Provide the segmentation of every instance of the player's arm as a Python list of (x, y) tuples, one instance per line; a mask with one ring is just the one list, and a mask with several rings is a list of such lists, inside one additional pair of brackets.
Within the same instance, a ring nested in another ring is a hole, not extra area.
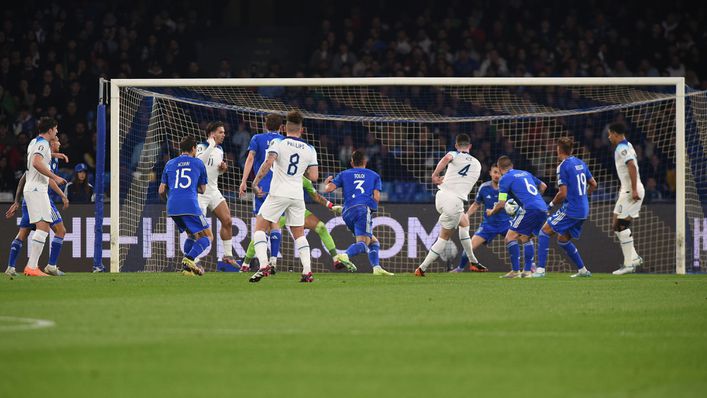
[(26, 180), (26, 172), (18, 182), (18, 186), (15, 195), (14, 200), (9, 209), (6, 211), (5, 216), (8, 219), (12, 217), (16, 211), (20, 207), (20, 203), (22, 198), (23, 190)]
[(481, 206), (479, 202), (475, 201), (474, 201), (469, 208), (467, 212), (467, 216), (469, 216), (469, 217), (476, 213)]
[(315, 183), (318, 179), (318, 165), (311, 165), (313, 166), (310, 166), (306, 169), (305, 174), (306, 178)]
[(438, 185), (443, 182), (443, 177), (440, 176), (441, 173), (453, 159), (455, 157), (450, 153), (448, 153), (439, 161), (435, 169), (432, 174), (431, 179), (433, 184)]
[(159, 194), (161, 199), (166, 201), (167, 199), (167, 184), (163, 183), (162, 182), (159, 186), (158, 191)]
[(44, 156), (38, 153), (35, 153), (32, 159), (32, 166), (41, 174), (53, 180), (60, 185), (66, 184), (66, 182), (61, 176), (55, 175), (43, 161)]
[(560, 185), (558, 191), (555, 196), (549, 204), (549, 208), (553, 208), (555, 204), (559, 204), (563, 202), (565, 199), (567, 195), (567, 186), (563, 184), (564, 185)]
[(48, 181), (50, 187), (62, 200), (63, 205), (63, 209), (67, 209), (69, 205), (69, 201), (67, 196), (66, 195), (56, 183), (53, 179)]
[(62, 153), (55, 152), (57, 153), (52, 153), (52, 158), (57, 158), (62, 160), (67, 163), (69, 162), (69, 160), (68, 156)]
[(239, 196), (242, 197), (245, 195), (247, 188), (247, 179), (252, 169), (254, 161), (255, 151), (250, 150), (247, 157), (245, 162), (242, 176), (242, 180), (241, 184), (239, 188)]
[(374, 189), (373, 194), (373, 198), (377, 204), (378, 203), (380, 202), (380, 191), (378, 189)]
[(278, 154), (275, 152), (269, 152), (267, 157), (261, 166), (254, 179), (252, 183), (253, 190), (259, 197), (262, 196), (262, 189), (259, 185), (262, 179), (266, 176), (268, 172), (271, 168), (274, 162), (278, 158)]
[(212, 153), (216, 147), (216, 144), (214, 139), (210, 137), (207, 140), (208, 145), (207, 148), (200, 152), (197, 149), (197, 153), (196, 157), (203, 161), (205, 163), (207, 162)]
[[(330, 193), (336, 190), (338, 187), (336, 180), (333, 176), (328, 176), (325, 180), (325, 185), (324, 192), (326, 193)], [(337, 174), (337, 178), (338, 180), (338, 176)]]
[(626, 162), (628, 172), (631, 182), (631, 187), (632, 199), (636, 201), (640, 200), (641, 198), (638, 192), (637, 186), (638, 180), (638, 170), (636, 165), (635, 160), (631, 159)]
[(197, 187), (198, 193), (202, 194), (205, 193), (207, 185), (206, 184), (202, 184)]
[(591, 176), (588, 182), (589, 187), (588, 188), (588, 194), (590, 195), (597, 189), (598, 185), (598, 184), (594, 178), (592, 177)]
[(494, 207), (491, 209), (487, 210), (487, 216), (493, 216), (493, 215), (498, 213), (503, 209), (504, 209), (506, 202), (508, 198), (507, 197), (508, 194), (504, 192), (500, 192), (498, 196), (498, 200)]
[(533, 176), (534, 183), (535, 183), (539, 191), (540, 195), (544, 194), (548, 187), (544, 182), (537, 178), (538, 177)]

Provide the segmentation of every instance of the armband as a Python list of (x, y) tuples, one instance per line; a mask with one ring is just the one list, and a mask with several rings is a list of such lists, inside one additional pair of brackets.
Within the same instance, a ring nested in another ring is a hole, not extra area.
[(499, 193), (498, 198), (499, 203), (501, 201), (506, 201), (507, 199), (507, 193)]

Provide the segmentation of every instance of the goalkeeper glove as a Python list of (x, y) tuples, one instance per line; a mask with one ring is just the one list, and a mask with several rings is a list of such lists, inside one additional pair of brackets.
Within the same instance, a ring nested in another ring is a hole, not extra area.
[(331, 207), (331, 211), (336, 215), (341, 215), (343, 210), (343, 207), (339, 205), (338, 205)]

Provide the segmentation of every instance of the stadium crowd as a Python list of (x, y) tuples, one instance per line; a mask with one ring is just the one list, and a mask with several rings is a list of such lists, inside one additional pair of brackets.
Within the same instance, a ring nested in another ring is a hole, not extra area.
[[(26, 166), (25, 152), (41, 115), (58, 118), (62, 150), (71, 161), (61, 165), (64, 176), (70, 179), (77, 164), (86, 163), (91, 181), (95, 164), (97, 78), (209, 77), (205, 69), (218, 70), (217, 77), (460, 76), (685, 76), (690, 87), (707, 89), (707, 77), (696, 72), (707, 71), (707, 51), (705, 44), (704, 15), (690, 13), (689, 8), (663, 13), (637, 3), (582, 2), (559, 15), (553, 12), (551, 2), (528, 8), (521, 0), (512, 0), (469, 6), (454, 0), (445, 7), (430, 4), (419, 9), (398, 10), (392, 3), (382, 8), (323, 7), (323, 16), (315, 15), (305, 22), (314, 25), (310, 50), (298, 64), (282, 65), (278, 60), (254, 69), (233, 70), (230, 60), (214, 55), (212, 59), (198, 56), (198, 39), (208, 39), (210, 22), (219, 10), (202, 11), (182, 6), (155, 8), (134, 5), (112, 6), (81, 2), (70, 6), (44, 2), (4, 9), (0, 31), (0, 194), (13, 192)], [(395, 158), (396, 151), (371, 134), (343, 134), (320, 136), (322, 142), (345, 163), (353, 148), (366, 147), (371, 164), (387, 180), (410, 180)], [(667, 199), (674, 195), (674, 164), (647, 138), (635, 144), (649, 201)], [(471, 132), (476, 154), (487, 167), (498, 155), (517, 153), (510, 140), (490, 135), (488, 125)], [(229, 125), (230, 140), (225, 147), (230, 157), (242, 166), (254, 127), (245, 122)], [(608, 166), (612, 161), (609, 144), (602, 127), (576, 133), (576, 139)], [(457, 128), (448, 127), (437, 130), (441, 142), (450, 148)], [(291, 98), (291, 103), (307, 103), (312, 98)], [(414, 104), (435, 110), (436, 103)]]

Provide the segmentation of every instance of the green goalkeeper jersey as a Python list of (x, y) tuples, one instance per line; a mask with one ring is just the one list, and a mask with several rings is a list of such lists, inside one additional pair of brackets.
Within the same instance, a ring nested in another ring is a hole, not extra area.
[(317, 197), (317, 192), (313, 185), (312, 181), (305, 177), (302, 177), (303, 188), (304, 190), (310, 197), (315, 198)]

